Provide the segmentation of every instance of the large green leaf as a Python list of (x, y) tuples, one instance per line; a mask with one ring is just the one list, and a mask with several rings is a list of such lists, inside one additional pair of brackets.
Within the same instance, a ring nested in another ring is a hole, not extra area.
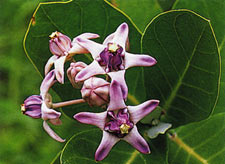
[(217, 99), (220, 64), (217, 44), (209, 21), (198, 15), (188, 10), (180, 10), (167, 12), (158, 16), (149, 24), (144, 33), (142, 40), (142, 46), (143, 52), (151, 55), (157, 59), (157, 64), (152, 68), (145, 68), (145, 84), (148, 98), (156, 98), (161, 101), (160, 105), (165, 110), (168, 121), (173, 123), (174, 126), (185, 124), (189, 122), (201, 120), (207, 118), (211, 113)]
[(175, 9), (186, 8), (194, 11), (208, 19), (209, 19), (215, 32), (215, 33), (218, 43), (222, 61), (221, 81), (219, 100), (218, 98), (218, 103), (214, 111), (214, 113), (225, 112), (225, 73), (224, 75), (225, 69), (225, 43), (224, 45), (225, 39), (225, 21), (222, 20), (225, 20), (225, 1), (223, 0), (207, 0), (209, 1), (203, 0), (198, 0), (190, 1), (184, 0), (180, 0), (172, 7)]
[[(28, 57), (34, 65), (38, 72), (43, 75), (44, 66), (51, 54), (49, 50), (49, 34), (57, 30), (67, 35), (72, 38), (84, 32), (91, 32), (99, 34), (101, 37), (97, 41), (101, 43), (105, 37), (115, 31), (118, 26), (123, 22), (127, 22), (129, 26), (130, 52), (135, 53), (140, 53), (140, 39), (141, 35), (133, 25), (129, 18), (125, 16), (119, 11), (111, 6), (107, 1), (99, 0), (75, 0), (73, 1), (63, 2), (41, 3), (36, 10), (30, 23), (24, 42), (24, 46)], [(141, 68), (136, 69), (132, 69), (126, 73), (126, 78), (128, 82), (130, 103), (135, 103), (145, 100), (145, 96), (135, 93), (144, 93), (143, 81), (133, 77), (140, 77)], [(55, 85), (54, 89), (63, 101), (72, 99), (81, 98), (80, 90), (73, 89), (67, 78), (64, 85)], [(103, 111), (100, 109), (91, 109), (87, 104), (81, 104), (63, 108), (66, 114), (70, 116), (80, 111), (88, 111), (92, 110), (99, 111)], [(87, 63), (91, 63), (91, 59), (90, 55), (77, 55), (74, 59), (81, 59)], [(65, 70), (65, 72), (68, 65), (67, 63)], [(139, 97), (135, 97), (135, 95), (139, 95)]]
[(133, 0), (128, 2), (127, 0), (111, 0), (111, 3), (115, 6), (122, 10), (124, 12), (129, 16), (130, 16), (139, 29), (143, 32), (146, 26), (149, 22), (152, 19), (158, 14), (164, 11), (171, 9), (173, 4), (176, 1), (174, 0)]
[(159, 3), (158, 4), (156, 0), (133, 0), (128, 3), (128, 1), (124, 0), (111, 0), (112, 4), (120, 9), (124, 12), (129, 16), (130, 16), (139, 29), (140, 29), (143, 33), (144, 29), (151, 19), (158, 14), (163, 11), (160, 6)]
[(225, 114), (221, 113), (213, 116), (206, 120), (197, 123), (193, 123), (188, 125), (182, 126), (171, 131), (172, 134), (168, 135), (168, 151), (167, 155), (168, 163), (173, 164), (179, 164), (183, 163), (192, 164), (190, 163), (197, 164), (220, 164), (225, 163), (225, 142), (224, 138), (225, 134)]
[[(82, 164), (86, 163), (91, 164), (95, 164), (96, 162), (94, 159), (95, 152), (101, 140), (102, 134), (101, 130), (94, 128), (91, 130), (83, 131), (83, 132), (75, 134), (68, 142), (65, 146), (62, 152), (60, 160), (62, 164)], [(140, 153), (127, 143), (123, 141), (121, 141), (115, 145), (109, 154), (102, 162), (97, 162), (103, 164), (109, 163), (112, 164), (118, 164), (118, 162), (121, 164), (133, 164), (148, 163), (161, 164), (165, 163), (165, 145), (164, 138), (158, 138), (157, 140), (153, 140), (150, 144), (151, 149), (152, 153), (148, 155), (142, 154)], [(161, 151), (163, 151), (164, 155), (163, 155)]]

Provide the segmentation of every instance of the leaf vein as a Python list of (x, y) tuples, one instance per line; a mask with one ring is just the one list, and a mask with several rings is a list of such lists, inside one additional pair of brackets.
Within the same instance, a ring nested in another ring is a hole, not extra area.
[(203, 33), (205, 30), (206, 26), (204, 26), (203, 30), (201, 31), (203, 32), (201, 32), (196, 44), (193, 49), (190, 59), (187, 63), (187, 65), (186, 65), (183, 73), (179, 79), (176, 85), (172, 91), (168, 99), (163, 107), (163, 108), (167, 110), (170, 106), (176, 95), (178, 91), (185, 76), (187, 72), (191, 62), (196, 50), (199, 43), (202, 37)]

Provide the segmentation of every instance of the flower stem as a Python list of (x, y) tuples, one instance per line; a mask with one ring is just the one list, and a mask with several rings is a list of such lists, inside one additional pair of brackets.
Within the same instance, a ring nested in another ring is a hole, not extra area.
[(84, 99), (79, 99), (75, 100), (72, 100), (58, 103), (54, 103), (52, 104), (52, 108), (58, 108), (71, 105), (82, 103), (86, 102), (85, 101)]

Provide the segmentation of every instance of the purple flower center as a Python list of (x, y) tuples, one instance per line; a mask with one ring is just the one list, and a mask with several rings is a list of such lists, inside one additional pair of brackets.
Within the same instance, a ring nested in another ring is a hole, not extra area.
[(123, 69), (124, 69), (123, 62), (123, 58), (124, 58), (122, 54), (123, 50), (123, 48), (117, 44), (113, 43), (108, 43), (108, 47), (103, 50), (100, 54), (100, 58), (99, 63), (101, 66), (105, 66), (105, 68), (106, 72), (117, 71)]
[(127, 135), (132, 129), (134, 125), (132, 121), (130, 121), (129, 114), (127, 108), (123, 109), (120, 109), (117, 113), (117, 114), (112, 111), (110, 111), (107, 113), (107, 117), (109, 120), (105, 125), (105, 126), (104, 130), (115, 135), (120, 138), (121, 138)]

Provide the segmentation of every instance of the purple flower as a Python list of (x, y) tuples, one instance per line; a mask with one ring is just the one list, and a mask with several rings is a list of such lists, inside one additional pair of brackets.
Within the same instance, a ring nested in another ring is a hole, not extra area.
[(30, 117), (35, 118), (41, 118), (41, 113), (42, 97), (39, 95), (33, 95), (29, 97), (23, 102), (25, 103), (21, 105), (21, 110), (23, 113), (24, 114)]
[[(109, 152), (116, 143), (121, 140), (124, 140), (130, 144), (142, 153), (150, 153), (149, 147), (147, 143), (144, 139), (139, 133), (136, 126), (137, 122), (154, 110), (158, 106), (159, 102), (158, 100), (150, 100), (136, 106), (125, 106), (120, 101), (119, 104), (110, 104), (117, 108), (117, 110), (108, 110), (104, 112), (100, 113), (81, 112), (73, 116), (75, 119), (82, 123), (94, 125), (100, 128), (103, 132), (103, 136), (100, 144), (95, 154), (96, 161), (102, 160), (107, 156)], [(119, 97), (122, 97), (122, 92), (117, 82), (114, 82), (112, 86), (113, 90), (119, 93)], [(124, 106), (123, 108), (120, 107)]]
[(48, 91), (52, 85), (56, 82), (54, 70), (53, 70), (47, 74), (44, 79), (41, 85), (40, 90), (40, 95), (33, 95), (27, 98), (21, 106), (21, 111), (26, 115), (33, 118), (41, 118), (44, 120), (43, 125), (44, 128), (47, 133), (54, 139), (60, 142), (64, 142), (66, 140), (64, 140), (57, 135), (50, 127), (47, 123), (47, 121), (54, 125), (59, 125), (61, 124), (61, 120), (59, 119), (61, 115), (61, 113), (56, 111), (52, 109), (50, 109), (51, 105), (51, 97), (49, 93), (48, 95)]
[[(63, 84), (64, 82), (64, 63), (69, 60), (71, 60), (72, 56), (76, 54), (87, 53), (89, 53), (90, 52), (86, 49), (80, 46), (75, 41), (71, 42), (71, 39), (67, 36), (61, 33), (56, 31), (57, 32), (53, 32), (49, 37), (50, 37), (49, 45), (50, 51), (51, 51), (53, 55), (48, 61), (45, 66), (45, 75), (49, 72), (53, 64), (54, 64), (55, 68), (56, 78), (59, 82)], [(93, 39), (99, 37), (97, 34), (88, 33), (84, 33), (76, 37), (75, 40), (76, 38)]]
[(70, 66), (67, 71), (67, 75), (69, 80), (74, 88), (81, 88), (81, 87), (83, 83), (84, 82), (76, 82), (75, 79), (76, 75), (83, 69), (87, 66), (85, 63), (81, 62), (74, 62), (70, 63)]
[(82, 98), (91, 106), (102, 106), (109, 103), (109, 89), (110, 83), (101, 78), (94, 77), (88, 78), (90, 79), (85, 80), (83, 86), (81, 90)]
[(75, 80), (78, 81), (83, 81), (95, 75), (102, 74), (107, 74), (111, 77), (112, 81), (118, 81), (122, 90), (123, 98), (126, 99), (127, 97), (128, 91), (126, 83), (124, 79), (125, 70), (131, 67), (138, 66), (151, 66), (156, 64), (156, 60), (152, 57), (148, 55), (137, 55), (126, 52), (125, 50), (128, 38), (128, 26), (126, 23), (122, 23), (117, 29), (114, 33), (109, 35), (101, 45), (93, 41), (80, 37), (76, 39), (77, 43), (81, 46), (87, 49), (92, 55), (94, 61), (84, 69), (78, 73)]

